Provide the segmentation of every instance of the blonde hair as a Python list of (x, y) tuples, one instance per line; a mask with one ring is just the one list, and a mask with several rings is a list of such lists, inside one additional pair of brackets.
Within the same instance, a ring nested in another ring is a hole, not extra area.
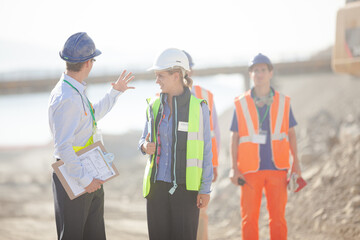
[[(184, 69), (180, 67), (175, 67), (173, 68), (168, 70), (169, 74), (173, 75), (176, 71), (177, 72), (179, 73), (180, 79), (182, 79), (183, 85), (187, 87), (191, 90), (192, 89), (193, 81)], [(185, 77), (184, 75), (185, 73)]]

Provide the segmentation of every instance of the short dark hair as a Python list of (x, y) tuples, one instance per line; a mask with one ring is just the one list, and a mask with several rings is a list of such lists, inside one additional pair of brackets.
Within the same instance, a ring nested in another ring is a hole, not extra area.
[(79, 72), (85, 63), (86, 62), (78, 62), (76, 63), (66, 62), (66, 70), (75, 72)]

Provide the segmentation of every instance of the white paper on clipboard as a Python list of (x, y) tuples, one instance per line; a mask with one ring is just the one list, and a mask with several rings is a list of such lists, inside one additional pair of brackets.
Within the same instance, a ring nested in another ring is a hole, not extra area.
[[(77, 153), (80, 161), (84, 167), (88, 175), (92, 176), (93, 178), (100, 179), (106, 181), (111, 179), (119, 174), (114, 164), (111, 167), (106, 161), (103, 153), (105, 150), (101, 142), (98, 142), (78, 152)], [(58, 175), (59, 179), (67, 192), (70, 198), (73, 199), (85, 193), (85, 189), (75, 180), (67, 173), (66, 166), (61, 160), (53, 164), (54, 171)]]

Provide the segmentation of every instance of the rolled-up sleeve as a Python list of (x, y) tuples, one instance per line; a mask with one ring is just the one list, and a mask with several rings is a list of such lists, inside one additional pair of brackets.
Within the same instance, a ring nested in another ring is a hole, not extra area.
[(212, 149), (211, 133), (210, 126), (209, 108), (208, 108), (207, 104), (202, 104), (203, 119), (204, 131), (204, 147), (203, 164), (202, 181), (199, 193), (202, 194), (209, 194), (211, 191), (211, 183), (213, 178)]

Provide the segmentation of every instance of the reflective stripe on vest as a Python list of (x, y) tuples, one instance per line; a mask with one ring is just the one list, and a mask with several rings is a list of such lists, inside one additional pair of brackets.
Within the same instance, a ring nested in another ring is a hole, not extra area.
[(86, 144), (83, 146), (73, 146), (73, 150), (76, 152), (77, 152), (85, 148), (86, 147), (91, 145), (92, 143), (93, 145), (93, 136), (91, 136), (88, 140)]
[[(203, 115), (201, 105), (202, 100), (198, 99), (191, 95), (190, 99), (189, 110), (188, 130), (186, 152), (186, 190), (199, 191), (200, 189), (202, 174), (203, 159), (204, 141), (203, 136), (204, 132), (203, 125)], [(155, 159), (155, 154), (151, 157), (151, 161), (148, 161), (145, 170), (143, 181), (143, 196), (145, 197), (149, 194), (150, 190), (151, 180), (151, 175), (152, 169), (154, 165)], [(153, 125), (151, 128), (155, 132), (155, 121), (160, 105), (160, 98), (157, 98), (153, 101), (148, 100), (149, 106), (152, 110), (154, 118)], [(154, 134), (153, 142), (157, 143), (156, 134)], [(152, 111), (150, 112), (148, 108), (147, 113), (148, 114)], [(150, 116), (148, 115), (148, 120)]]
[(212, 162), (214, 167), (218, 166), (218, 153), (216, 136), (215, 134), (213, 120), (213, 94), (209, 91), (200, 87), (200, 86), (197, 85), (193, 86), (193, 87), (195, 94), (196, 97), (202, 99), (206, 100), (208, 104), (210, 112), (210, 125), (212, 144), (212, 151), (213, 155)]
[[(260, 164), (260, 149), (259, 144), (252, 142), (253, 136), (259, 132), (259, 123), (257, 110), (254, 102), (251, 96), (251, 89), (245, 95), (235, 98), (235, 105), (238, 124), (239, 135), (238, 152), (238, 157), (237, 161), (239, 170), (243, 173), (254, 172), (258, 171)], [(289, 152), (290, 150), (288, 138), (289, 119), (290, 109), (290, 98), (275, 91), (274, 99), (270, 109), (270, 117), (269, 115), (271, 133), (270, 138), (271, 138), (272, 156), (274, 164), (277, 169), (287, 169), (290, 167), (289, 158)]]

